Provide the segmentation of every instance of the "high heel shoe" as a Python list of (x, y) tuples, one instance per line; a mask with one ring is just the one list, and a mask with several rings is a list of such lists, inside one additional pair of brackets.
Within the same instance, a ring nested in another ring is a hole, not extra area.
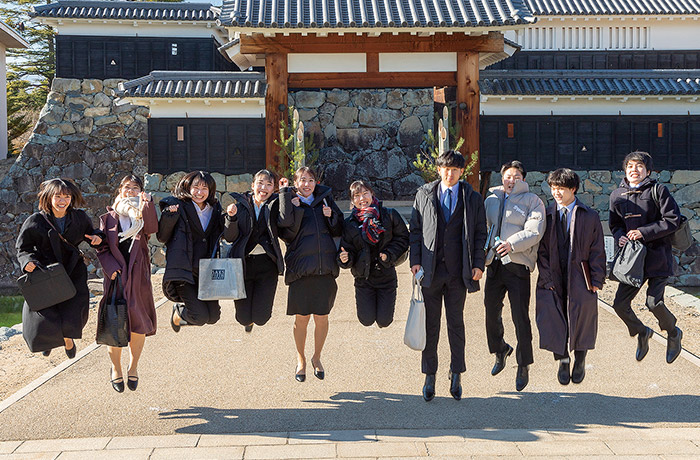
[(67, 347), (65, 350), (66, 356), (70, 359), (71, 359), (75, 358), (77, 350), (77, 346), (74, 340), (75, 339), (71, 339), (73, 346), (73, 347), (69, 349)]
[(324, 370), (318, 368), (320, 367), (315, 364), (313, 360), (311, 362), (312, 366), (314, 369), (314, 376), (320, 380), (322, 380), (325, 378), (325, 374)]
[(124, 391), (124, 381), (123, 377), (119, 377), (115, 379), (111, 378), (112, 374), (112, 370), (110, 368), (110, 381), (114, 390), (119, 393), (125, 392)]

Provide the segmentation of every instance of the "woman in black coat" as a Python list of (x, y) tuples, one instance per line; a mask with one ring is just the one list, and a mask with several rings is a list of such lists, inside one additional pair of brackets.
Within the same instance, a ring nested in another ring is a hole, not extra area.
[(343, 214), (333, 200), (330, 187), (317, 185), (317, 176), (309, 167), (302, 167), (295, 172), (295, 188), (283, 187), (280, 191), (280, 235), (287, 244), (287, 251), (285, 257), (285, 282), (289, 287), (287, 315), (295, 315), (294, 335), (297, 352), (297, 364), (295, 375), (297, 381), (304, 382), (306, 373), (305, 344), (309, 319), (313, 314), (315, 326), (315, 340), (314, 353), (311, 359), (315, 377), (322, 379), (326, 376), (320, 361), (321, 352), (328, 332), (328, 315), (334, 303), (337, 291), (336, 279), (339, 273), (336, 257), (337, 250), (333, 238), (341, 236), (342, 230)]
[(351, 215), (345, 219), (338, 260), (342, 268), (350, 268), (355, 280), (355, 294), (358, 320), (365, 326), (370, 326), (376, 322), (379, 327), (386, 327), (392, 323), (394, 315), (397, 287), (397, 277), (395, 267), (406, 259), (409, 242), (408, 230), (401, 216), (396, 210), (383, 207), (374, 195), (372, 188), (364, 181), (359, 180), (350, 184), (350, 194), (353, 207)]
[(163, 291), (167, 298), (174, 302), (171, 318), (171, 326), (175, 332), (179, 332), (181, 325), (195, 325), (214, 324), (220, 319), (220, 306), (218, 301), (203, 301), (198, 299), (199, 259), (209, 258), (219, 241), (221, 235), (228, 242), (233, 241), (231, 219), (235, 214), (235, 204), (230, 204), (224, 214), (220, 204), (216, 198), (216, 183), (210, 174), (202, 171), (195, 171), (184, 176), (175, 187), (174, 196), (165, 198), (159, 202), (162, 213), (157, 234), (157, 239), (166, 245), (166, 267), (163, 279)]
[(243, 194), (231, 193), (236, 202), (232, 228), (234, 241), (228, 257), (242, 259), (244, 268), (246, 299), (235, 300), (236, 320), (245, 327), (246, 332), (252, 331), (253, 324), (264, 325), (270, 319), (279, 275), (284, 273), (284, 262), (278, 238), (279, 201), (278, 196), (274, 191), (276, 179), (273, 173), (265, 169), (257, 172), (251, 185), (251, 191)]
[(63, 265), (76, 289), (76, 294), (72, 298), (40, 311), (32, 311), (25, 301), (22, 317), (24, 339), (32, 352), (42, 352), (44, 356), (48, 356), (53, 348), (65, 346), (66, 355), (70, 358), (76, 357), (76, 349), (74, 339), (82, 338), (82, 330), (87, 322), (89, 309), (89, 293), (87, 283), (87, 270), (77, 246), (83, 241), (87, 241), (94, 246), (98, 246), (104, 237), (102, 233), (94, 229), (91, 220), (84, 211), (74, 208), (85, 204), (79, 188), (71, 181), (66, 179), (52, 179), (42, 183), (38, 196), (40, 211), (29, 216), (22, 226), (16, 243), (17, 257), (24, 272), (31, 273), (39, 266), (46, 266), (57, 262)]

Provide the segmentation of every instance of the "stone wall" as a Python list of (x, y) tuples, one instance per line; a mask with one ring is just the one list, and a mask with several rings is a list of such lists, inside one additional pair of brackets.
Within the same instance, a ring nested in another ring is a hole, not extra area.
[(425, 147), (423, 137), (434, 125), (433, 89), (413, 89), (343, 90), (336, 89), (331, 91), (301, 91), (289, 93), (289, 105), (297, 108), (307, 134), (313, 134), (315, 145), (320, 148), (319, 160), (323, 174), (323, 182), (333, 188), (335, 196), (347, 199), (348, 186), (355, 179), (366, 179), (373, 185), (378, 196), (382, 199), (412, 199), (415, 191), (424, 182), (412, 166), (417, 154)]
[[(667, 186), (680, 206), (682, 214), (688, 218), (690, 228), (696, 241), (693, 246), (682, 254), (674, 250), (676, 266), (674, 269), (677, 276), (671, 283), (681, 286), (700, 286), (700, 261), (698, 257), (700, 253), (700, 198), (700, 171), (677, 170), (669, 171), (653, 172), (652, 177)], [(609, 216), (609, 197), (611, 192), (618, 187), (624, 176), (624, 171), (576, 171), (580, 177), (582, 183), (577, 196), (583, 203), (598, 211), (606, 235), (611, 235), (608, 224)], [(552, 202), (550, 190), (546, 180), (546, 173), (534, 171), (527, 173), (526, 179), (532, 192), (538, 194), (545, 203)], [(492, 173), (490, 185), (494, 186), (501, 185), (501, 173)]]

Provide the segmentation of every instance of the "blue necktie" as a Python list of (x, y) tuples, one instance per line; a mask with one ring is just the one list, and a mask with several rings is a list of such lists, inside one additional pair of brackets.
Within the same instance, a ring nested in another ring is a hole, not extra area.
[(451, 215), (452, 197), (452, 191), (449, 187), (445, 194), (443, 201), (443, 212), (445, 220), (445, 221), (449, 221)]

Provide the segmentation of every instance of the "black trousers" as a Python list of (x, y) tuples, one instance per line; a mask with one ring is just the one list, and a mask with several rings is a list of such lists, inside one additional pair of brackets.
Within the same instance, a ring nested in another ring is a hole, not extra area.
[(490, 353), (497, 353), (505, 351), (507, 347), (504, 338), (504, 330), (502, 318), (503, 302), (506, 292), (509, 299), (512, 319), (515, 327), (517, 341), (516, 358), (518, 365), (525, 366), (533, 363), (532, 331), (529, 315), (529, 306), (531, 293), (530, 272), (524, 265), (512, 263), (504, 266), (500, 260), (495, 260), (487, 269), (484, 293), (484, 299), (486, 315), (486, 324), (487, 340)]
[(444, 263), (440, 262), (436, 267), (431, 286), (422, 288), (426, 310), (426, 346), (422, 354), (422, 372), (426, 374), (436, 374), (438, 367), (438, 359), (437, 348), (438, 344), (443, 300), (445, 305), (445, 312), (451, 356), (450, 370), (454, 373), (461, 373), (466, 370), (465, 361), (465, 331), (463, 313), (467, 290), (461, 277), (451, 276)]
[[(656, 277), (647, 279), (648, 281), (646, 305), (658, 320), (660, 328), (668, 332), (675, 331), (676, 323), (676, 317), (669, 311), (664, 302), (665, 287), (667, 283), (667, 277)], [(641, 287), (636, 287), (622, 283), (620, 283), (614, 299), (613, 307), (618, 316), (620, 317), (628, 328), (630, 335), (634, 336), (645, 331), (645, 326), (638, 318), (631, 308), (631, 303), (634, 298), (641, 289)]]
[[(179, 308), (178, 315), (189, 325), (195, 325), (200, 326), (206, 324), (214, 324), (220, 319), (221, 309), (218, 301), (202, 301), (197, 298), (198, 290), (198, 285), (182, 282), (175, 285), (177, 293), (185, 304)], [(197, 278), (194, 283), (198, 283)]]
[(246, 326), (251, 324), (262, 325), (266, 324), (271, 317), (274, 299), (278, 281), (278, 266), (267, 254), (247, 256), (245, 260), (245, 282), (246, 298), (234, 301), (237, 321), (241, 324)]
[(370, 286), (363, 286), (355, 285), (355, 293), (357, 312), (357, 316), (361, 324), (365, 326), (370, 326), (375, 323), (381, 328), (389, 326), (393, 321), (397, 291), (397, 287), (389, 287), (377, 288)]

